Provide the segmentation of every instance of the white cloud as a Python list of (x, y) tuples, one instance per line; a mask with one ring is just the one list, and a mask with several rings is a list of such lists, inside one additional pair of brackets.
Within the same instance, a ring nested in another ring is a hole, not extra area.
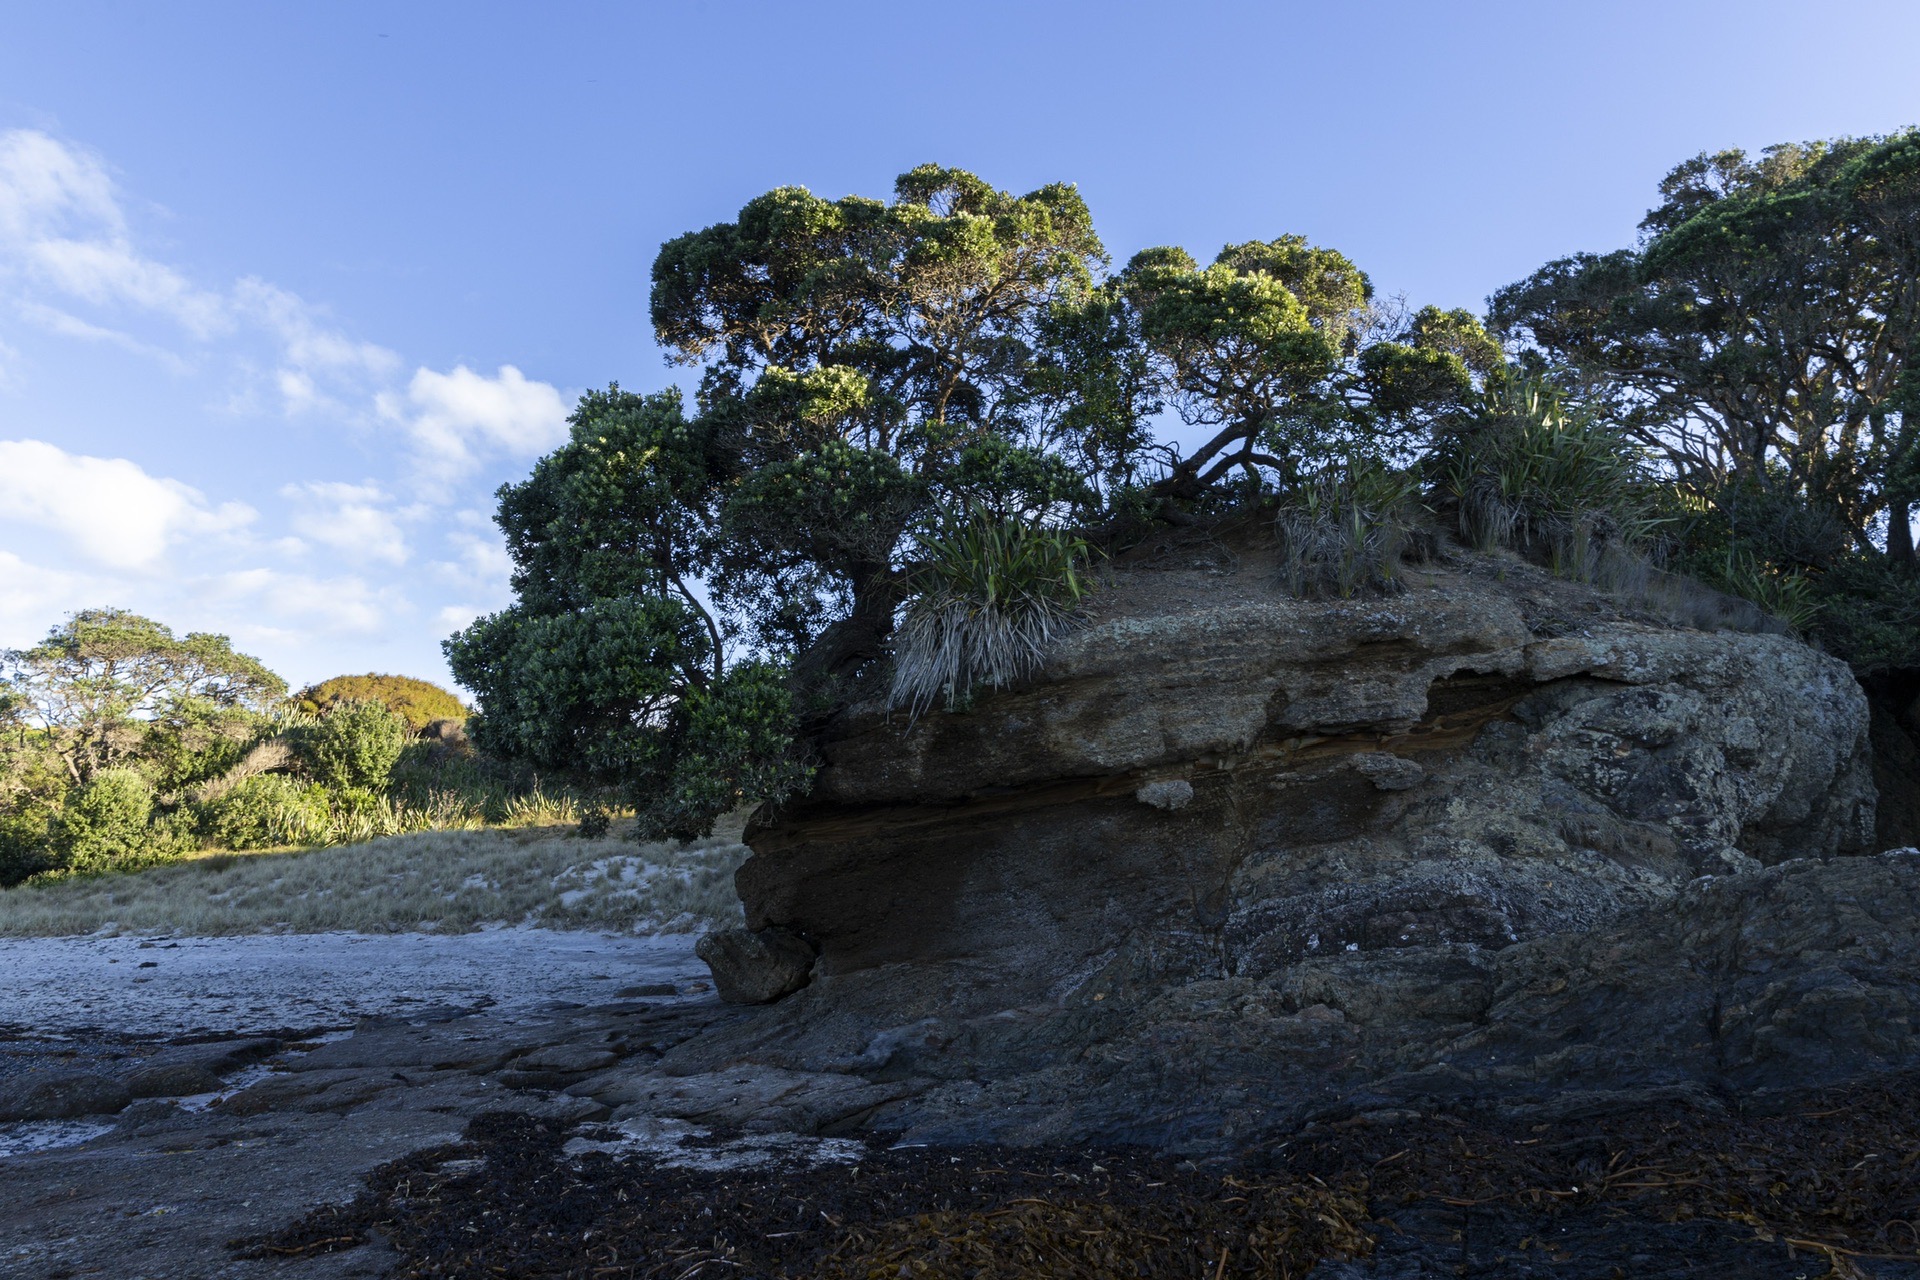
[[(392, 588), (379, 588), (354, 575), (320, 578), (260, 567), (219, 574), (201, 586), (205, 597), (220, 602), (228, 612), (243, 612), (250, 616), (271, 620), (271, 630), (280, 635), (317, 632), (328, 635), (375, 635), (384, 630), (396, 614), (407, 612), (404, 602)], [(237, 627), (234, 634), (246, 634), (247, 628)]]
[(175, 480), (151, 476), (133, 461), (75, 455), (40, 440), (0, 441), (0, 516), (61, 534), (86, 557), (108, 566), (127, 568), (150, 565), (178, 538), (239, 530), (258, 514), (244, 504), (231, 502), (212, 507), (200, 492)]
[(504, 365), (490, 378), (461, 365), (445, 375), (422, 367), (416, 370), (404, 397), (391, 393), (379, 397), (381, 414), (403, 426), (413, 438), (423, 470), (431, 477), (445, 479), (470, 471), (483, 453), (501, 452), (525, 457), (544, 452), (565, 439), (568, 408), (559, 391), (548, 383), (529, 380), (513, 365)]
[(332, 482), (315, 482), (285, 486), (281, 492), (297, 506), (290, 523), (295, 532), (358, 561), (379, 561), (397, 565), (407, 561), (409, 550), (396, 513), (389, 508), (390, 497), (376, 485)]
[(18, 129), (0, 134), (0, 237), (17, 243), (46, 238), (71, 222), (91, 223), (109, 235), (124, 234), (125, 222), (106, 167), (96, 158), (38, 131)]
[(463, 631), (487, 611), (475, 606), (464, 604), (455, 604), (442, 607), (435, 613), (435, 623), (437, 631), (444, 636), (449, 636), (457, 632)]
[(93, 600), (92, 583), (84, 576), (31, 564), (9, 551), (0, 550), (0, 645), (12, 638), (24, 645), (38, 639), (63, 616)]

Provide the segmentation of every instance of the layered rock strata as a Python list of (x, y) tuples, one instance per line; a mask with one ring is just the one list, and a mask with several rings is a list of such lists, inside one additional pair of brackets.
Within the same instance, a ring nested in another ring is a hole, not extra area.
[[(1641, 1063), (1616, 1084), (1739, 1076), (1684, 1037), (1723, 1043), (1744, 963), (1703, 940), (1715, 910), (1759, 951), (1777, 945), (1792, 903), (1754, 907), (1776, 890), (1910, 895), (1911, 870), (1877, 858), (1848, 871), (1874, 886), (1801, 873), (1804, 863), (1869, 852), (1875, 826), (1867, 703), (1839, 661), (1781, 636), (1687, 630), (1512, 561), (1474, 558), (1385, 599), (1304, 603), (1286, 597), (1256, 551), (1198, 557), (1177, 548), (1120, 568), (1088, 624), (1030, 685), (910, 721), (875, 704), (856, 706), (834, 723), (812, 794), (747, 834), (754, 853), (737, 878), (758, 947), (788, 956), (816, 952), (808, 984), (727, 1035), (688, 1045), (677, 1071), (745, 1062), (923, 1081), (925, 1092), (868, 1118), (957, 1138), (1214, 1134), (1294, 1121), (1334, 1096), (1361, 1096), (1387, 1080), (1453, 1072), (1476, 1089), (1573, 1082), (1609, 1088), (1609, 1071), (1592, 1062)], [(1539, 1049), (1570, 1001), (1591, 1009), (1580, 1030), (1598, 1046), (1586, 1059)], [(1691, 991), (1680, 1021), (1648, 1023), (1634, 984)], [(1873, 1062), (1907, 1054), (1905, 1030), (1853, 1042)], [(1776, 963), (1814, 973), (1805, 952), (1782, 949)], [(1491, 1043), (1532, 1065), (1495, 1070)], [(1673, 974), (1676, 957), (1704, 967), (1691, 984)]]

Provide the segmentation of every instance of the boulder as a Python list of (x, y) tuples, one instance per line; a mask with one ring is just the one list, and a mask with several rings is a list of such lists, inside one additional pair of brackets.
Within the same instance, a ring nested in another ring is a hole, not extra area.
[[(1682, 1079), (1776, 1087), (1815, 1071), (1800, 1050), (1839, 1035), (1826, 1060), (1865, 1071), (1915, 1054), (1897, 1025), (1864, 1031), (1861, 1000), (1903, 1010), (1912, 973), (1868, 959), (1905, 927), (1886, 919), (1879, 942), (1848, 941), (1841, 895), (1909, 896), (1912, 868), (1871, 857), (1875, 810), (1866, 701), (1846, 665), (1784, 635), (1692, 630), (1510, 558), (1469, 557), (1418, 575), (1399, 596), (1318, 603), (1288, 598), (1270, 554), (1252, 546), (1196, 560), (1178, 547), (1135, 554), (1030, 683), (913, 719), (857, 702), (828, 725), (812, 794), (748, 827), (753, 854), (736, 876), (749, 927), (702, 942), (721, 993), (772, 1007), (671, 1053), (662, 1067), (685, 1075), (740, 1064), (948, 1082), (875, 1114), (872, 1122), (951, 1138), (1050, 1141), (1092, 1135), (1214, 1146), (1415, 1077), (1419, 1092), (1631, 1087)], [(1775, 953), (1772, 996), (1746, 992), (1740, 954)], [(1809, 923), (1837, 967), (1786, 944), (1795, 911)], [(1768, 1010), (1747, 1049), (1731, 1050), (1735, 1008)]]
[(712, 970), (718, 995), (728, 1003), (759, 1004), (774, 1001), (804, 987), (809, 981), (815, 958), (813, 948), (795, 933), (775, 926), (753, 931), (738, 928), (715, 931), (702, 937), (696, 945), (697, 954)]
[(0, 1121), (55, 1120), (117, 1113), (129, 1105), (133, 1097), (124, 1084), (101, 1075), (79, 1071), (47, 1071), (28, 1074), (8, 1082), (0, 1103)]

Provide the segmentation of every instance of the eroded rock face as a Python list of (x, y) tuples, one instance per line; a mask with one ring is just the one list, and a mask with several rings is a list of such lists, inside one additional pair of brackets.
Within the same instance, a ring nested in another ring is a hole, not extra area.
[[(729, 1053), (785, 1067), (1028, 1080), (1058, 1119), (1112, 1054), (1163, 1066), (1219, 1122), (1219, 1093), (1186, 1068), (1231, 1041), (1227, 1091), (1325, 1068), (1333, 1045), (1367, 1074), (1425, 1069), (1449, 1058), (1407, 1027), (1486, 1019), (1506, 954), (1629, 930), (1644, 934), (1703, 876), (1750, 878), (1784, 862), (1868, 852), (1875, 823), (1866, 701), (1845, 665), (1786, 637), (1681, 630), (1515, 563), (1467, 562), (1390, 599), (1320, 603), (1289, 600), (1250, 556), (1235, 569), (1127, 567), (1033, 685), (910, 722), (858, 705), (835, 724), (813, 795), (747, 835), (755, 853), (737, 877), (751, 930), (785, 929), (817, 948), (812, 984), (727, 1041), (693, 1051), (717, 1062)], [(1193, 1043), (1181, 1002), (1212, 999), (1267, 1009), (1280, 1022), (1205, 1019)], [(1358, 1011), (1386, 1029), (1389, 1059), (1336, 1044)]]

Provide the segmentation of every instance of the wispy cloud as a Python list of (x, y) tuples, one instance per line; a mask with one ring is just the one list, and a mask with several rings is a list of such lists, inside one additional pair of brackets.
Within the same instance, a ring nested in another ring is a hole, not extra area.
[(294, 508), (289, 526), (298, 534), (359, 562), (381, 562), (398, 566), (405, 563), (410, 553), (399, 515), (392, 507), (390, 496), (377, 485), (334, 482), (311, 482), (285, 486), (281, 492)]

